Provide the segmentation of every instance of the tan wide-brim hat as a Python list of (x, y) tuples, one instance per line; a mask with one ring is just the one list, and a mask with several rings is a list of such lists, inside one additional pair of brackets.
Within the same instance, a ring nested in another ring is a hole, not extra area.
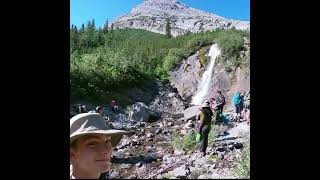
[(206, 103), (204, 103), (201, 105), (200, 105), (199, 109), (205, 108), (208, 107), (209, 108), (210, 107), (208, 103), (204, 102)]
[(96, 113), (82, 113), (75, 116), (70, 119), (70, 144), (75, 140), (85, 135), (92, 134), (102, 134), (111, 135), (111, 143), (114, 148), (120, 141), (123, 135), (128, 133), (127, 131), (112, 129), (108, 126), (107, 126), (105, 121), (103, 117), (100, 114)]

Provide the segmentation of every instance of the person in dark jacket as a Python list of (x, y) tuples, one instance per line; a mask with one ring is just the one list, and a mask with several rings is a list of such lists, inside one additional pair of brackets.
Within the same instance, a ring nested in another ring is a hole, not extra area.
[(201, 139), (199, 145), (199, 149), (202, 154), (203, 152), (203, 156), (207, 155), (206, 154), (206, 150), (208, 145), (208, 136), (211, 129), (211, 121), (213, 114), (213, 113), (208, 104), (209, 103), (205, 103), (200, 107), (200, 111), (196, 118), (199, 122), (199, 131), (201, 134)]

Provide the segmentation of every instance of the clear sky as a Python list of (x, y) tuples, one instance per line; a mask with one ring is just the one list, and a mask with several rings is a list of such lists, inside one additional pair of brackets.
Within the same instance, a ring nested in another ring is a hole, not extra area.
[[(108, 19), (110, 23), (116, 18), (127, 13), (131, 11), (132, 8), (139, 4), (143, 2), (143, 0), (70, 0), (70, 23), (80, 27), (82, 23), (86, 24), (90, 20), (94, 19), (95, 21), (96, 27), (102, 26), (106, 21)], [(250, 0), (179, 0), (179, 2), (183, 3), (191, 7), (198, 9), (216, 14), (223, 17), (233, 19), (250, 21)]]

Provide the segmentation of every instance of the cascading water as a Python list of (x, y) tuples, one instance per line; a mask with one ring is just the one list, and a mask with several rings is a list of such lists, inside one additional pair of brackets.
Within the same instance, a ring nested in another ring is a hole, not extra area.
[(196, 105), (200, 105), (204, 102), (204, 98), (205, 98), (208, 92), (210, 86), (213, 68), (215, 63), (216, 57), (220, 55), (221, 52), (217, 44), (213, 44), (210, 49), (208, 56), (210, 56), (210, 62), (207, 69), (204, 73), (200, 83), (197, 88), (197, 93), (192, 97), (192, 101), (191, 104)]

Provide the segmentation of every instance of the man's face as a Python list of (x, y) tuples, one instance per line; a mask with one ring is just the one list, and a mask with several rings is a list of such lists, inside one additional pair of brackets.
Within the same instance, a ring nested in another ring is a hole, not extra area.
[(82, 137), (81, 138), (77, 140), (75, 148), (70, 148), (70, 159), (74, 166), (86, 172), (91, 173), (102, 173), (110, 170), (111, 164), (110, 160), (111, 160), (112, 149), (111, 140), (111, 136), (101, 135), (102, 134), (98, 134), (96, 135), (90, 135)]

